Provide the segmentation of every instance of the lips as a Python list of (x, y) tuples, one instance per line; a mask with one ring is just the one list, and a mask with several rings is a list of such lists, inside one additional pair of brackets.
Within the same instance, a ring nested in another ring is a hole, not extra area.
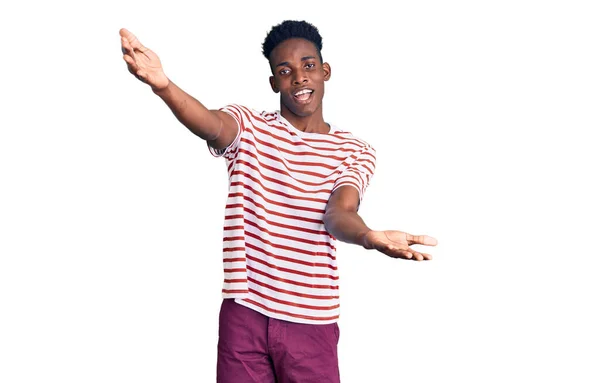
[(309, 101), (312, 96), (314, 92), (314, 90), (306, 88), (298, 91), (293, 94), (294, 99), (299, 102), (304, 103), (309, 102)]

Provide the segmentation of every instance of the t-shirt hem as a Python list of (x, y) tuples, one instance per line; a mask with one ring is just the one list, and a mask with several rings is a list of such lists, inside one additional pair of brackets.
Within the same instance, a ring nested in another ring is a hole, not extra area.
[(339, 317), (335, 319), (327, 320), (320, 320), (300, 319), (291, 317), (283, 314), (275, 313), (271, 312), (260, 307), (254, 305), (243, 300), (243, 299), (248, 297), (242, 298), (235, 298), (235, 302), (243, 306), (258, 312), (268, 317), (289, 322), (304, 324), (310, 324), (323, 325), (335, 323), (339, 322)]

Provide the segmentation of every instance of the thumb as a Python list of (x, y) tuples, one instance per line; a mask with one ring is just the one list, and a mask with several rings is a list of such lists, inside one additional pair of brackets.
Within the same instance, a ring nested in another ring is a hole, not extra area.
[(438, 242), (435, 238), (425, 235), (420, 235), (416, 236), (409, 234), (407, 234), (407, 240), (411, 246), (413, 244), (418, 244), (430, 246), (436, 246)]

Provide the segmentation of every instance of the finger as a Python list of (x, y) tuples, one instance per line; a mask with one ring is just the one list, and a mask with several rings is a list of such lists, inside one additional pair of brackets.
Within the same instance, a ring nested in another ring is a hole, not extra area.
[(397, 258), (412, 259), (414, 255), (413, 254), (410, 249), (400, 248), (393, 246), (390, 245), (385, 248), (382, 252), (386, 253), (385, 254), (394, 258)]
[(124, 56), (123, 54), (123, 58), (126, 63), (134, 69), (134, 72), (137, 72), (138, 69), (134, 59), (130, 56), (125, 54)]
[(417, 244), (425, 245), (430, 246), (436, 246), (437, 244), (437, 239), (434, 238), (426, 235), (421, 235), (415, 236), (407, 233), (406, 235), (407, 241), (408, 241), (410, 245)]
[(413, 251), (413, 259), (417, 261), (422, 261), (424, 258), (423, 254), (419, 252)]
[(411, 259), (416, 261), (431, 260), (432, 256), (429, 254), (416, 251), (411, 249), (407, 249), (391, 248), (389, 255), (395, 258)]
[(414, 250), (412, 250), (413, 255), (412, 259), (417, 261), (430, 260), (432, 259), (432, 256), (430, 254), (426, 253), (419, 252)]
[(135, 52), (128, 40), (124, 38), (123, 37), (121, 41), (122, 43), (122, 50), (124, 54), (128, 54), (129, 55), (133, 58), (135, 59)]
[(125, 28), (120, 29), (120, 35), (127, 40), (130, 45), (133, 49), (134, 50), (141, 50), (139, 51), (144, 52), (148, 49), (144, 47), (136, 36)]
[(130, 50), (128, 49), (129, 45), (126, 39), (122, 37), (121, 40), (121, 46), (123, 54), (128, 54)]
[(128, 55), (124, 55), (123, 58), (124, 60), (127, 64), (128, 71), (132, 74), (136, 75), (136, 72), (140, 70), (139, 69), (134, 60)]

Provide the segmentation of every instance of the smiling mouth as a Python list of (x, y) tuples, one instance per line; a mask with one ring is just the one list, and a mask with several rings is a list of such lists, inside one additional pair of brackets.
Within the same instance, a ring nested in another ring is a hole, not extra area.
[(311, 97), (314, 92), (314, 90), (308, 89), (304, 89), (300, 91), (295, 93), (293, 96), (295, 100), (302, 102), (307, 102)]

